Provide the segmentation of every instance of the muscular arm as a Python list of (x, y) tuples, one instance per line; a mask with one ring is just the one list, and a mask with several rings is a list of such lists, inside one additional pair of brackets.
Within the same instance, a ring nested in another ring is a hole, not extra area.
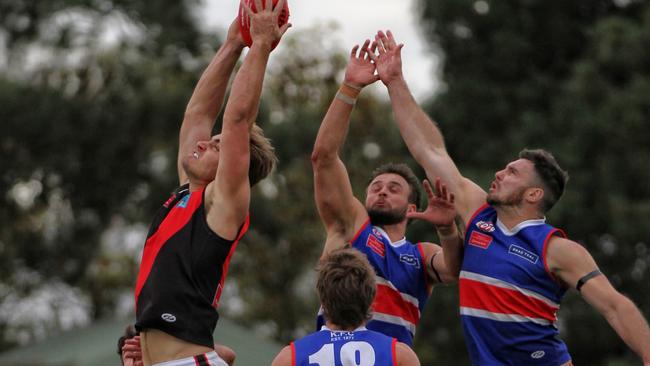
[(182, 166), (182, 159), (193, 151), (197, 141), (204, 141), (210, 139), (215, 120), (222, 107), (229, 79), (236, 63), (243, 49), (244, 45), (239, 34), (238, 24), (235, 19), (230, 27), (225, 41), (217, 52), (199, 80), (187, 105), (179, 136), (179, 150), (177, 160), (177, 166), (180, 184), (186, 183), (187, 177)]
[[(280, 29), (277, 24), (278, 15), (284, 4), (284, 0), (280, 0), (274, 10), (267, 8), (254, 13), (244, 4), (251, 19), (251, 35), (253, 43), (248, 54), (234, 79), (230, 97), (225, 109), (219, 151), (219, 163), (214, 181), (208, 185), (206, 193), (207, 221), (212, 230), (225, 239), (234, 239), (239, 228), (248, 212), (250, 200), (250, 187), (248, 176), (250, 161), (250, 131), (258, 112), (264, 76), (273, 42), (280, 39), (290, 25), (286, 24)], [(257, 9), (262, 9), (261, 2), (256, 0)], [(216, 204), (218, 209), (210, 209)]]
[(315, 198), (318, 211), (327, 232), (327, 239), (322, 255), (324, 256), (332, 250), (341, 247), (352, 238), (355, 232), (368, 218), (365, 208), (361, 202), (354, 197), (348, 173), (339, 155), (339, 151), (345, 140), (349, 126), (350, 118), (356, 96), (350, 97), (355, 92), (354, 88), (361, 88), (377, 80), (374, 75), (374, 66), (366, 56), (369, 41), (366, 42), (357, 56), (358, 45), (352, 49), (350, 60), (347, 67), (344, 84), (333, 100), (321, 124), (314, 146), (311, 158), (314, 175), (314, 182)]
[(450, 284), (458, 282), (463, 256), (463, 240), (454, 224), (452, 227), (446, 228), (438, 228), (438, 234), (442, 248), (442, 250), (440, 254), (434, 258), (434, 260), (429, 262), (429, 265), (433, 265), (440, 275), (444, 283)]
[(456, 211), (454, 207), (455, 195), (448, 191), (446, 184), (442, 183), (441, 178), (436, 178), (434, 192), (428, 180), (424, 180), (423, 186), (427, 195), (428, 203), (427, 207), (424, 211), (407, 213), (407, 218), (423, 220), (435, 225), (442, 247), (429, 243), (422, 243), (426, 262), (427, 273), (433, 282), (454, 283), (458, 281), (463, 255), (463, 241), (458, 231), (455, 223)]
[[(582, 287), (580, 292), (583, 298), (600, 313), (604, 316), (607, 321), (628, 346), (643, 359), (644, 365), (650, 365), (650, 329), (647, 322), (639, 310), (631, 300), (621, 294), (615, 289), (604, 275), (599, 275), (587, 281)], [(597, 269), (596, 263), (586, 249), (574, 242), (563, 238), (555, 237), (548, 243), (547, 261), (550, 271), (569, 287), (574, 288), (580, 278)]]
[(397, 45), (390, 31), (386, 34), (379, 32), (374, 40), (379, 44), (379, 54), (374, 56), (380, 78), (387, 87), (393, 109), (393, 114), (403, 139), (413, 157), (424, 169), (429, 179), (439, 177), (446, 183), (457, 198), (455, 206), (462, 218), (467, 222), (473, 212), (485, 202), (486, 193), (478, 185), (462, 176), (455, 164), (446, 151), (443, 137), (439, 129), (416, 102), (407, 85), (402, 73), (401, 52), (402, 44)]

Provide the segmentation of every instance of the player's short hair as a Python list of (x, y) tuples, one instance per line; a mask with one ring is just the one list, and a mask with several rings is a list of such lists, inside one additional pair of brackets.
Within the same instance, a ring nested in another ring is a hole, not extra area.
[(382, 165), (376, 168), (372, 173), (370, 178), (366, 184), (370, 184), (377, 176), (390, 173), (399, 175), (405, 179), (410, 187), (410, 191), (408, 201), (413, 204), (419, 209), (421, 208), (421, 199), (422, 193), (419, 179), (417, 177), (408, 165), (401, 163), (394, 163), (390, 162)]
[(273, 147), (269, 139), (265, 137), (262, 129), (258, 125), (254, 124), (252, 127), (250, 134), (250, 155), (249, 180), (251, 187), (269, 175), (278, 160)]
[(530, 161), (534, 164), (535, 171), (541, 183), (544, 193), (544, 197), (542, 201), (541, 208), (542, 212), (547, 212), (552, 208), (562, 195), (566, 184), (569, 178), (568, 173), (560, 167), (553, 155), (548, 151), (541, 149), (524, 149), (519, 154), (519, 158), (525, 159)]
[(317, 290), (324, 313), (325, 318), (334, 324), (345, 329), (355, 328), (360, 326), (371, 317), (370, 308), (375, 296), (376, 290), (375, 272), (365, 256), (356, 249), (345, 248), (333, 251), (320, 262), (317, 283)]

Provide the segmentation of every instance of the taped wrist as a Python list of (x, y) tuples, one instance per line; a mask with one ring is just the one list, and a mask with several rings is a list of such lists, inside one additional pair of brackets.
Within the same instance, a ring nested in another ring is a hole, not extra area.
[(359, 88), (344, 82), (339, 89), (336, 94), (336, 98), (342, 101), (347, 104), (354, 106), (357, 98), (360, 93), (361, 89)]

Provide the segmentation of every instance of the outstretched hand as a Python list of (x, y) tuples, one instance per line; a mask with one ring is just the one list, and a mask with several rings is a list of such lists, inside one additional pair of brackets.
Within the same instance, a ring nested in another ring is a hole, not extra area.
[(375, 52), (376, 46), (371, 49), (368, 48), (371, 40), (367, 39), (362, 46), (356, 45), (352, 48), (349, 61), (345, 73), (344, 82), (356, 87), (361, 88), (371, 84), (380, 79), (379, 76), (375, 74), (376, 68), (370, 57), (370, 54)]
[(229, 27), (227, 33), (226, 37), (226, 41), (228, 41), (232, 42), (238, 46), (238, 47), (243, 48), (245, 47), (245, 43), (241, 35), (240, 27), (238, 18), (235, 18)]
[(262, 43), (270, 45), (280, 40), (280, 39), (291, 25), (290, 22), (278, 27), (278, 19), (283, 8), (286, 0), (279, 0), (274, 8), (273, 5), (273, 0), (265, 0), (265, 5), (262, 0), (255, 0), (255, 12), (246, 2), (242, 2), (243, 8), (250, 20), (250, 33), (253, 44), (258, 43)]
[(404, 44), (397, 44), (391, 31), (384, 32), (379, 30), (372, 45), (372, 49), (377, 51), (376, 55), (374, 51), (369, 54), (370, 59), (375, 63), (378, 75), (382, 82), (387, 86), (392, 82), (403, 78), (402, 73), (401, 49), (403, 48)]
[(407, 213), (407, 218), (412, 219), (418, 219), (427, 221), (439, 228), (447, 228), (453, 225), (457, 214), (454, 205), (454, 194), (448, 191), (446, 185), (441, 182), (440, 178), (436, 178), (435, 185), (436, 189), (434, 193), (427, 179), (423, 181), (423, 185), (427, 194), (428, 200), (428, 206), (423, 212), (411, 212)]

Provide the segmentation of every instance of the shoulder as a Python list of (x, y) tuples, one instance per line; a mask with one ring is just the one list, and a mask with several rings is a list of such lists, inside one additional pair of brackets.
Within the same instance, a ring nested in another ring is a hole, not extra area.
[(418, 245), (421, 249), (421, 251), (424, 257), (427, 258), (434, 254), (436, 254), (442, 250), (441, 246), (437, 244), (429, 242), (422, 242), (415, 244)]
[(413, 350), (407, 345), (401, 342), (396, 342), (395, 349), (395, 356), (397, 363), (397, 365), (402, 366), (419, 366), (420, 364), (419, 360), (417, 356)]
[(283, 348), (278, 354), (275, 358), (272, 363), (272, 366), (292, 366), (292, 353), (293, 353), (291, 344)]
[(547, 252), (547, 259), (555, 263), (570, 263), (585, 256), (591, 256), (585, 247), (574, 241), (560, 236), (554, 235), (549, 238)]
[(597, 265), (589, 252), (581, 245), (574, 241), (558, 236), (554, 236), (549, 239), (548, 246), (546, 253), (546, 261), (550, 272), (555, 276), (561, 279), (565, 286), (572, 287), (581, 277), (597, 268)]

